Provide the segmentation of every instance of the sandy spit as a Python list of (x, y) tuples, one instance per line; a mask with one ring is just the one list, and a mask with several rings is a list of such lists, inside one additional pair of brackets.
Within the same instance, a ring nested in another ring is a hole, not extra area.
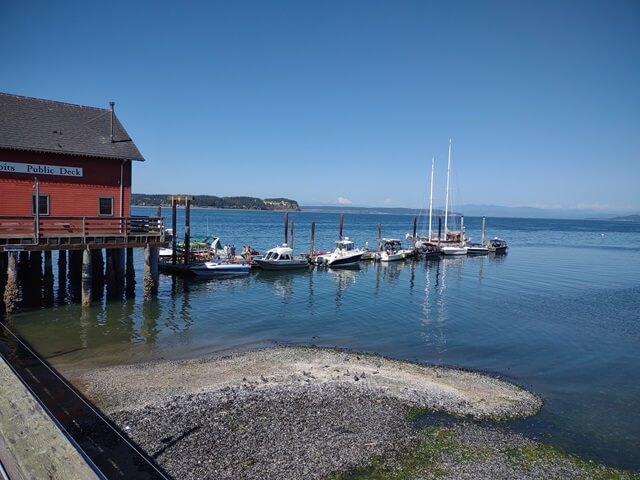
[(244, 386), (258, 389), (286, 385), (349, 385), (363, 391), (374, 391), (407, 403), (453, 414), (469, 416), (477, 419), (488, 418), (522, 417), (535, 414), (541, 406), (541, 398), (509, 382), (483, 374), (450, 368), (420, 365), (391, 359), (375, 355), (312, 347), (279, 347), (225, 356), (191, 360), (158, 362), (98, 369), (81, 375), (79, 381), (85, 394), (107, 413), (120, 410), (130, 411), (166, 402), (170, 397), (219, 391), (226, 387)]
[(366, 354), (307, 347), (281, 347), (219, 357), (184, 361), (168, 361), (98, 369), (80, 374), (73, 382), (174, 479), (320, 479), (365, 464), (374, 458), (394, 458), (416, 445), (420, 434), (408, 413), (414, 406), (477, 419), (522, 417), (535, 414), (541, 406), (540, 398), (511, 383), (486, 375), (455, 369), (419, 365)]

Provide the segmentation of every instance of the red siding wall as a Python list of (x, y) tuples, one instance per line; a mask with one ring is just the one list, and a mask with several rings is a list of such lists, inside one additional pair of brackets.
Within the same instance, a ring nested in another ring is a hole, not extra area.
[[(0, 172), (0, 215), (32, 216), (32, 195), (35, 194), (34, 183), (35, 177), (38, 178), (40, 195), (50, 194), (50, 216), (99, 216), (98, 197), (109, 196), (113, 198), (114, 217), (120, 216), (120, 179), (122, 162), (118, 160), (55, 154), (50, 154), (5, 150), (0, 150), (0, 161), (15, 163), (25, 163), (79, 167), (83, 169), (83, 177), (76, 177)], [(130, 216), (131, 162), (126, 161), (122, 170), (123, 178), (123, 216)]]

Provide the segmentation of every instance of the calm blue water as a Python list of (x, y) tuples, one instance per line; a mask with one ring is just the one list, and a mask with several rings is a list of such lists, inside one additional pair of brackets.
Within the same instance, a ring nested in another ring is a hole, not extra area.
[[(86, 313), (76, 305), (60, 305), (50, 309), (25, 312), (12, 321), (21, 334), (63, 371), (74, 363), (107, 365), (161, 358), (177, 359), (273, 344), (311, 344), (364, 350), (402, 359), (466, 367), (499, 374), (545, 397), (543, 412), (514, 426), (572, 452), (617, 466), (640, 470), (640, 224), (605, 221), (542, 220), (495, 218), (487, 220), (487, 237), (499, 236), (509, 240), (510, 250), (507, 256), (423, 260), (385, 265), (364, 262), (358, 270), (321, 270), (292, 273), (256, 272), (245, 278), (187, 281), (162, 275), (158, 301), (144, 303), (139, 278), (136, 300), (102, 302)], [(192, 210), (192, 237), (213, 234), (241, 249), (247, 243), (262, 252), (283, 240), (283, 213)], [(378, 222), (383, 224), (383, 236), (403, 238), (411, 229), (412, 216), (347, 214), (343, 233), (361, 245), (376, 245)], [(310, 223), (316, 221), (316, 248), (330, 249), (338, 233), (339, 214), (298, 212), (288, 214), (295, 223), (295, 251), (309, 251)], [(481, 218), (464, 219), (468, 234), (479, 242)], [(137, 209), (136, 214), (154, 214), (155, 209)]]

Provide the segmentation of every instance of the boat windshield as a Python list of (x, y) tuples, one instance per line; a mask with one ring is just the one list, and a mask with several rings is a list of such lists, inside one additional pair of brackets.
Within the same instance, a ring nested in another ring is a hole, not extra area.
[(338, 240), (340, 241), (336, 241), (336, 247), (340, 249), (347, 250), (353, 250), (354, 248), (354, 244), (352, 241)]

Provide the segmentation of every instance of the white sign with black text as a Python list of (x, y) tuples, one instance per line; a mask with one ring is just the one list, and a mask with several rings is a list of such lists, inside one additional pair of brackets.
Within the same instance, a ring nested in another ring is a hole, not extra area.
[(52, 175), (76, 177), (83, 177), (83, 169), (79, 167), (62, 166), (52, 165), (45, 165), (25, 163), (17, 163), (0, 161), (0, 173), (19, 173), (43, 175)]

